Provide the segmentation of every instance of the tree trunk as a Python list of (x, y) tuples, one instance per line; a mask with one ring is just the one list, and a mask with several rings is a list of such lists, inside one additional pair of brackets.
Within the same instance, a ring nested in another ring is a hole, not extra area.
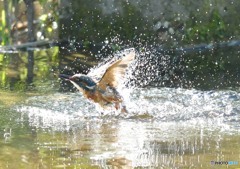
[(9, 38), (10, 26), (10, 21), (9, 8), (9, 4), (7, 0), (4, 0), (4, 8), (5, 16), (4, 21), (5, 19), (5, 24), (3, 24), (4, 22), (2, 21), (2, 25), (5, 32), (9, 32), (7, 33), (6, 33), (1, 37), (3, 41), (4, 45), (9, 45), (9, 40), (10, 36)]
[[(34, 23), (33, 25), (34, 17), (34, 6), (33, 1), (35, 0), (24, 0), (25, 4), (26, 4), (27, 12), (28, 31), (28, 42), (33, 42), (35, 41), (34, 30)], [(34, 67), (34, 51), (32, 50), (28, 50), (28, 64), (27, 69), (28, 67), (27, 78), (27, 84), (32, 84), (34, 75), (33, 71)]]
[(10, 24), (10, 18), (9, 9), (9, 5), (8, 0), (4, 0), (4, 7), (5, 13), (6, 19), (5, 17), (6, 23), (6, 27), (8, 30), (9, 32)]

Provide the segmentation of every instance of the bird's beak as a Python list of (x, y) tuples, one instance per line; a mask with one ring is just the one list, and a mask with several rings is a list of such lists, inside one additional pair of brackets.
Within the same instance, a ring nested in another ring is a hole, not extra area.
[(63, 74), (59, 74), (59, 78), (61, 78), (68, 81), (72, 79), (70, 78), (73, 76)]

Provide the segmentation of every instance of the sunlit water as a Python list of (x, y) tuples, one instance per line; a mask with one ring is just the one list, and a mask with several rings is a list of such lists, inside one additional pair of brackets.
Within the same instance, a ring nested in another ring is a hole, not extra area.
[[(1, 124), (0, 160), (0, 168), (22, 168), (26, 169), (41, 168), (111, 168), (205, 168), (239, 168), (239, 164), (235, 165), (218, 165), (212, 163), (219, 162), (234, 161), (240, 163), (240, 92), (230, 90), (221, 90), (203, 91), (192, 89), (156, 87), (130, 88), (124, 87), (119, 90), (124, 99), (126, 107), (129, 113), (125, 114), (113, 109), (103, 110), (92, 102), (83, 97), (81, 93), (54, 93), (31, 97), (14, 106), (1, 110), (0, 119)], [(133, 87), (135, 82), (141, 86), (148, 86), (149, 82), (155, 80), (160, 81), (161, 68), (170, 64), (160, 59), (161, 66), (154, 62), (154, 66), (148, 64), (149, 58), (153, 60), (155, 55), (150, 53), (148, 57), (145, 57), (146, 53), (142, 53), (127, 74), (127, 79), (132, 79), (123, 83)]]
[[(155, 168), (182, 168), (186, 167), (201, 168), (211, 168), (210, 161), (240, 161), (240, 93), (233, 91), (203, 91), (182, 89), (164, 88), (141, 88), (130, 90), (125, 90), (123, 94), (129, 114), (123, 114), (119, 112), (109, 111), (103, 111), (91, 102), (87, 100), (79, 93), (58, 93), (50, 95), (32, 97), (27, 100), (24, 105), (14, 107), (21, 115), (20, 121), (28, 121), (30, 125), (36, 129), (49, 134), (48, 139), (42, 137), (40, 133), (35, 143), (39, 149), (44, 149), (52, 160), (51, 165), (56, 167), (63, 168), (67, 166), (73, 166), (81, 168), (82, 165), (86, 163), (92, 167), (109, 168), (117, 167), (130, 168), (138, 167)], [(56, 136), (58, 132), (62, 133), (60, 137)]]

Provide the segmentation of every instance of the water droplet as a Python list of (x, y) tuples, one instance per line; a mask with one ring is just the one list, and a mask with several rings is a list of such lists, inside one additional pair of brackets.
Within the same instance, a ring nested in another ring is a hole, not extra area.
[(55, 20), (52, 24), (52, 27), (54, 30), (58, 28), (58, 25), (56, 21)]

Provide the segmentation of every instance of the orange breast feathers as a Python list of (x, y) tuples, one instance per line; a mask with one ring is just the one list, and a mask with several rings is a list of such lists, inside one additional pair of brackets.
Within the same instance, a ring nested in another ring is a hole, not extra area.
[(96, 90), (97, 91), (91, 92), (93, 91), (84, 91), (83, 93), (85, 97), (95, 102), (96, 103), (101, 104), (99, 105), (103, 106), (108, 103), (108, 101), (104, 99), (104, 98), (100, 92)]
[(99, 105), (103, 106), (109, 103), (118, 103), (122, 102), (122, 100), (121, 96), (117, 93), (114, 92), (114, 93), (107, 90), (108, 91), (102, 92), (97, 89), (93, 92), (94, 91), (84, 91), (83, 93), (85, 97), (95, 102), (101, 104)]

